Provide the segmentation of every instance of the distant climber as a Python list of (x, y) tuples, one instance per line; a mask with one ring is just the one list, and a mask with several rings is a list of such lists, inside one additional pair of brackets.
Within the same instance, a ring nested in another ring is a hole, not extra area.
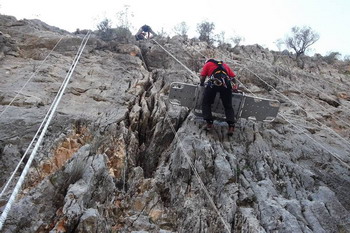
[(148, 39), (153, 37), (157, 35), (152, 29), (151, 27), (147, 25), (143, 25), (136, 34), (135, 37), (137, 41), (140, 40)]
[(231, 70), (229, 66), (223, 62), (212, 59), (209, 59), (202, 68), (200, 81), (200, 85), (204, 87), (206, 77), (209, 77), (203, 96), (202, 107), (202, 112), (204, 120), (207, 122), (206, 126), (206, 130), (210, 130), (213, 126), (213, 118), (211, 108), (211, 106), (214, 102), (217, 92), (219, 92), (221, 100), (225, 110), (226, 121), (228, 124), (228, 135), (232, 137), (234, 130), (235, 118), (234, 111), (232, 105), (232, 92), (237, 90), (237, 85), (235, 85), (235, 73)]

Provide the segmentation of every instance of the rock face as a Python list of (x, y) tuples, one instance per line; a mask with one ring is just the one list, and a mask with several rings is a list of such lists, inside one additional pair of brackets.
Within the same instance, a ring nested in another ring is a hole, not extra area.
[[(205, 43), (181, 38), (156, 38), (158, 42), (191, 70), (198, 73), (205, 57), (219, 58), (229, 63), (248, 94), (277, 99), (282, 103), (279, 116), (274, 122), (266, 123), (243, 120), (238, 121), (233, 137), (227, 138), (227, 125), (223, 122), (215, 122), (213, 131), (209, 133), (202, 129), (204, 122), (193, 115), (188, 109), (170, 105), (166, 100), (170, 83), (174, 81), (198, 83), (197, 79), (153, 41), (144, 41), (132, 44), (105, 43), (93, 34), (84, 51), (28, 175), (4, 225), (3, 232), (237, 232), (350, 232), (350, 201), (348, 197), (350, 190), (350, 100), (349, 95), (350, 75), (338, 67), (349, 67), (341, 62), (331, 65), (319, 59), (306, 58), (304, 70), (299, 69), (289, 54), (273, 52), (256, 45), (238, 47), (228, 50), (211, 49)], [(4, 186), (38, 129), (74, 59), (83, 35), (74, 35), (36, 20), (17, 21), (14, 17), (0, 16), (1, 45), (0, 74), (0, 188)], [(0, 211), (2, 212), (14, 186), (14, 181), (0, 200)]]

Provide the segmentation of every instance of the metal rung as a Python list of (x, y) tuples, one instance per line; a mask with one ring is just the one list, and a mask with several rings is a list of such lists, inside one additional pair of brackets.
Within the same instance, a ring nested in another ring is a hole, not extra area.
[[(232, 104), (235, 114), (236, 119), (240, 118), (253, 119), (259, 121), (273, 121), (277, 116), (280, 105), (279, 101), (275, 100), (266, 99), (249, 96), (242, 94), (236, 93), (232, 93)], [(201, 115), (201, 110), (204, 87), (183, 83), (175, 82), (170, 85), (169, 100), (171, 104), (187, 107), (193, 109), (196, 115)], [(225, 119), (225, 112), (219, 95), (217, 95), (212, 106), (212, 113), (220, 119)]]

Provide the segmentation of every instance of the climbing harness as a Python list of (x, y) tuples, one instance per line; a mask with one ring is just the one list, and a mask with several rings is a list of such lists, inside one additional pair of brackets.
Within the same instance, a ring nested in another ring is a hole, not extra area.
[[(335, 158), (342, 163), (345, 167), (350, 168), (350, 165), (341, 159), (341, 156), (336, 153), (331, 151), (309, 135), (304, 131), (291, 122), (284, 116), (280, 113), (277, 114), (279, 115), (289, 123), (309, 138), (316, 144), (318, 145), (333, 156)], [(244, 70), (245, 69), (267, 85), (281, 95), (287, 99), (295, 105), (302, 109), (307, 113), (305, 109), (301, 107), (289, 98), (282, 93), (280, 92), (274, 87), (261, 78), (261, 77), (249, 69), (242, 66), (237, 63), (236, 64), (237, 66), (241, 66)], [(348, 144), (350, 143), (346, 140), (332, 129), (331, 129), (327, 126), (323, 124), (313, 117), (312, 117), (314, 120), (323, 126), (330, 131), (334, 133), (344, 141)], [(256, 96), (255, 94), (246, 87), (238, 80), (239, 84), (241, 85), (253, 95)], [(196, 49), (195, 50), (199, 53), (204, 57), (205, 57), (201, 52)], [(236, 62), (234, 60), (230, 59), (232, 62)], [(248, 59), (252, 61), (254, 60), (250, 59)]]
[[(337, 100), (333, 98), (335, 97), (330, 96), (323, 91), (314, 86), (313, 85), (313, 89), (320, 93), (322, 93), (333, 101), (339, 104), (342, 104)], [(302, 93), (304, 97), (305, 97), (312, 101), (326, 111), (330, 113), (326, 108), (311, 98), (306, 95), (307, 94)], [(255, 59), (254, 61), (253, 59), (244, 57), (243, 59), (254, 62), (258, 62), (268, 66), (269, 64), (263, 61), (257, 60)], [(339, 120), (343, 122), (345, 124), (350, 127), (350, 124), (344, 121), (343, 120), (336, 116), (333, 117), (335, 117)], [(278, 68), (282, 69), (285, 72), (291, 74), (289, 75), (293, 75), (291, 72), (287, 70), (280, 66)], [(278, 80), (281, 81), (287, 85), (294, 85), (289, 83), (281, 79)], [(347, 107), (343, 105), (341, 106), (346, 109), (349, 113), (350, 112), (350, 108)], [(272, 74), (275, 78), (278, 78), (274, 73), (270, 72), (268, 73)], [(305, 75), (308, 77), (315, 78), (309, 75)], [(295, 89), (296, 91), (300, 91), (299, 89)], [(304, 82), (301, 78), (300, 81), (302, 81)], [(234, 61), (230, 59), (231, 61), (236, 62)], [(238, 66), (240, 65), (238, 64), (237, 64)]]
[(224, 86), (226, 89), (231, 83), (231, 79), (228, 75), (226, 70), (223, 65), (223, 62), (221, 61), (217, 61), (213, 59), (211, 59), (206, 62), (210, 62), (213, 63), (217, 65), (217, 67), (210, 76), (209, 79), (208, 84), (210, 87), (215, 86)]
[[(199, 175), (197, 170), (191, 160), (190, 157), (184, 148), (182, 142), (178, 136), (178, 134), (171, 123), (171, 121), (169, 117), (167, 111), (166, 114), (166, 118), (169, 124), (171, 129), (174, 134), (176, 139), (178, 142), (183, 153), (183, 154), (188, 162), (198, 181), (201, 187), (208, 199), (212, 207), (218, 215), (220, 219), (224, 225), (227, 232), (231, 232), (230, 228), (228, 224), (223, 217), (219, 210), (216, 206), (213, 200)], [(151, 39), (157, 44), (167, 53), (181, 65), (188, 71), (193, 75), (198, 78), (196, 74), (186, 66), (182, 63), (174, 56), (156, 41), (157, 40)]]

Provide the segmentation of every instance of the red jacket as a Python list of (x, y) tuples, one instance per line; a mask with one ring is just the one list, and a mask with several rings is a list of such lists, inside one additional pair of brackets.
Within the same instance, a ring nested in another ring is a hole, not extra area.
[[(218, 66), (218, 65), (212, 62), (207, 62), (203, 67), (201, 72), (200, 74), (202, 77), (211, 76), (214, 71)], [(223, 62), (223, 66), (226, 70), (229, 77), (234, 78), (236, 76), (234, 72), (231, 70), (229, 66), (224, 63)]]

